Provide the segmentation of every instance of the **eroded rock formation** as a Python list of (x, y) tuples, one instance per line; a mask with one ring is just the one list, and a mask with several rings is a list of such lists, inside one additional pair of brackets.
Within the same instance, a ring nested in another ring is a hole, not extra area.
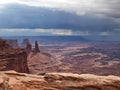
[(85, 74), (79, 75), (80, 74), (63, 73), (48, 73), (43, 76), (32, 75), (26, 74), (17, 73), (13, 71), (9, 71), (5, 72), (0, 72), (0, 90), (120, 90), (120, 77), (114, 76), (98, 76), (89, 74)]
[(19, 48), (19, 46), (18, 41), (13, 39), (9, 39), (8, 41), (7, 39), (7, 43), (13, 48)]
[(22, 48), (26, 48), (26, 45), (29, 44), (30, 44), (30, 43), (29, 39), (24, 39), (21, 46)]
[(32, 53), (32, 46), (29, 42), (28, 44), (27, 42), (25, 50), (27, 53), (28, 55), (31, 51)]
[(29, 40), (30, 39), (24, 39), (22, 44), (21, 47), (24, 48), (28, 55), (30, 52), (33, 52), (33, 54), (39, 53), (40, 52), (39, 45), (37, 41), (35, 41), (35, 45), (33, 49), (32, 46), (32, 45)]
[(41, 52), (40, 51), (39, 46), (37, 41), (35, 41), (35, 47), (33, 51), (35, 53)]
[(19, 49), (13, 48), (7, 44), (8, 43), (4, 40), (0, 40), (0, 70), (2, 71), (11, 70), (15, 70), (15, 71), (24, 73), (28, 73), (29, 71), (27, 63), (27, 54), (23, 49)]

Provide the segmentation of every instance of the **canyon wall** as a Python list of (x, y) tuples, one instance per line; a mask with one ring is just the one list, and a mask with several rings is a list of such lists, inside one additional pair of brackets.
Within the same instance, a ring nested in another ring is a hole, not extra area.
[(19, 48), (19, 44), (17, 40), (15, 39), (11, 39), (13, 40), (9, 39), (5, 41), (8, 43), (6, 44), (8, 44), (13, 48)]
[(18, 72), (25, 73), (29, 73), (28, 65), (27, 64), (27, 53), (22, 49), (12, 48), (10, 45), (9, 46), (5, 40), (0, 40), (0, 71), (13, 70), (17, 71)]

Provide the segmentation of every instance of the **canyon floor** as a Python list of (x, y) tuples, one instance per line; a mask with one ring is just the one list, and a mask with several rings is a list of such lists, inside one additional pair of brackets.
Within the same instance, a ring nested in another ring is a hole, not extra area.
[(40, 75), (51, 72), (58, 72), (69, 73), (86, 74), (106, 75), (113, 75), (120, 76), (120, 46), (119, 48), (120, 44), (119, 42), (108, 43), (110, 42), (104, 43), (106, 42), (98, 43), (100, 42), (86, 43), (72, 43), (69, 42), (65, 43), (58, 43), (50, 44), (52, 43), (46, 44), (41, 44), (40, 42), (40, 46), (41, 52), (34, 55), (31, 53), (29, 54), (28, 59), (28, 64), (30, 71), (30, 73), (34, 74), (38, 74)]

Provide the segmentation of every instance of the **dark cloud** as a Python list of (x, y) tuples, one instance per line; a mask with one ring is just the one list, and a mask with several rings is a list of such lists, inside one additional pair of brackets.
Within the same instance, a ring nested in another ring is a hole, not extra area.
[(111, 19), (106, 17), (106, 18), (99, 17), (91, 13), (90, 13), (83, 15), (80, 16), (72, 13), (64, 12), (66, 11), (61, 11), (53, 9), (37, 7), (25, 6), (27, 5), (11, 4), (13, 5), (8, 5), (4, 8), (0, 14), (0, 28), (42, 28), (49, 29), (47, 28), (64, 29), (71, 29), (75, 31), (75, 30), (80, 31), (87, 31), (93, 34), (95, 34), (99, 32), (111, 31), (116, 28), (120, 28), (119, 27), (118, 23), (115, 22)]

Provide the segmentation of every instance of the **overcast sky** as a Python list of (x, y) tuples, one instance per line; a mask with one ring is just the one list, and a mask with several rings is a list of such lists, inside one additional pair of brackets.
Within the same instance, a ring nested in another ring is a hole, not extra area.
[(86, 36), (90, 35), (107, 36), (117, 36), (117, 39), (120, 35), (120, 0), (0, 0), (0, 35), (27, 35), (75, 35)]

